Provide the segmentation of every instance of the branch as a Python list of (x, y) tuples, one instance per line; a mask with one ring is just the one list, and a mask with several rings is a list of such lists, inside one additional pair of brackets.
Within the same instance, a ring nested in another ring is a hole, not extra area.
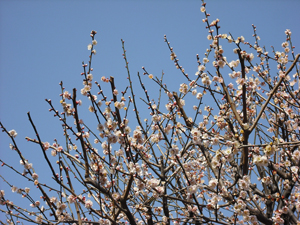
[(173, 92), (173, 95), (176, 101), (178, 107), (180, 111), (182, 116), (184, 119), (185, 123), (187, 127), (187, 128), (191, 129), (193, 125), (193, 124), (188, 118), (180, 102), (180, 100), (176, 92)]
[[(73, 187), (69, 174), (68, 169), (67, 169), (62, 161), (60, 161), (61, 164), (66, 174), (66, 175), (68, 182), (69, 185), (72, 191), (75, 192), (73, 188)], [(79, 210), (78, 203), (79, 202), (75, 201), (75, 205), (78, 221), (79, 225), (80, 224), (82, 223), (80, 214)]]
[[(242, 121), (236, 109), (236, 107), (234, 103), (231, 98), (227, 88), (224, 82), (220, 83), (222, 84), (223, 89), (225, 92), (228, 103), (229, 103), (232, 110), (240, 126), (243, 127), (242, 125)], [(222, 75), (218, 72), (220, 71), (217, 71), (217, 75), (222, 78)]]
[[(247, 124), (248, 123), (247, 114), (247, 108), (246, 83), (245, 81), (242, 87), (242, 93), (243, 111), (243, 124)], [(248, 147), (244, 147), (243, 149), (242, 156), (242, 167), (243, 175), (247, 175), (248, 173), (248, 151), (249, 153)], [(240, 52), (240, 50), (237, 51), (241, 65), (241, 69), (242, 77), (244, 80), (246, 79), (245, 70), (244, 58), (242, 56)], [(248, 139), (251, 132), (248, 131), (248, 127), (246, 130), (246, 128), (242, 126), (243, 130), (244, 130), (243, 137), (243, 145), (247, 145), (248, 143)]]
[(81, 135), (77, 135), (78, 139), (79, 138), (83, 152), (85, 164), (85, 179), (89, 178), (89, 167), (87, 154), (84, 141), (82, 135), (82, 133), (79, 121), (77, 108), (76, 95), (76, 88), (74, 88), (73, 91), (73, 95), (72, 99), (74, 110), (74, 115), (76, 122), (77, 129), (80, 134)]
[[(45, 158), (53, 174), (54, 178), (59, 185), (60, 183), (60, 182), (57, 177), (53, 168), (46, 154), (42, 143), (36, 128), (31, 118), (30, 113), (29, 111), (27, 114), (30, 122), (35, 132), (38, 139), (39, 143), (41, 147)], [(57, 219), (57, 215), (56, 217), (55, 213), (54, 209), (56, 209), (56, 206), (50, 202), (50, 198), (49, 197), (45, 192), (41, 186), (40, 184), (37, 184), (38, 187), (42, 193), (45, 197), (47, 202), (51, 209), (53, 213), (55, 218)], [(52, 206), (54, 207), (51, 207)]]
[(277, 83), (269, 95), (268, 99), (266, 101), (262, 107), (260, 111), (258, 116), (256, 118), (254, 122), (249, 130), (251, 132), (256, 126), (263, 113), (264, 112), (266, 107), (270, 101), (273, 96), (276, 92), (278, 88), (287, 75), (291, 72), (293, 68), (296, 64), (300, 56), (298, 53), (295, 59), (289, 69), (285, 72), (285, 76), (280, 78), (279, 82)]

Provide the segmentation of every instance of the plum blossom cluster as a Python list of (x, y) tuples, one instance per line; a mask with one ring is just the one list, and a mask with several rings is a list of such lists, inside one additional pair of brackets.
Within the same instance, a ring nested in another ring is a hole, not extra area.
[[(18, 133), (14, 130), (9, 131), (0, 123), (2, 129), (11, 140), (10, 148), (17, 154), (24, 171), (18, 174), (36, 186), (40, 193), (40, 199), (31, 196), (32, 192), (29, 187), (20, 188), (4, 180), (14, 194), (18, 194), (29, 201), (30, 210), (15, 206), (12, 200), (6, 199), (4, 190), (0, 190), (0, 205), (7, 214), (7, 222), (12, 224), (15, 218), (39, 224), (56, 224), (60, 222), (75, 224), (189, 224), (299, 224), (300, 206), (299, 171), (300, 154), (299, 75), (299, 54), (295, 54), (290, 30), (286, 30), (280, 50), (269, 53), (260, 44), (260, 39), (253, 24), (253, 43), (242, 36), (238, 37), (220, 33), (220, 19), (210, 21), (210, 15), (203, 0), (200, 10), (204, 15), (203, 21), (208, 32), (208, 47), (202, 59), (197, 55), (198, 66), (192, 69), (196, 72), (192, 80), (186, 72), (165, 35), (164, 39), (170, 51), (170, 59), (186, 80), (179, 83), (176, 90), (169, 89), (163, 82), (143, 67), (144, 75), (149, 76), (151, 84), (143, 84), (143, 77), (138, 73), (138, 79), (131, 79), (124, 42), (122, 39), (123, 54), (129, 84), (125, 87), (118, 86), (113, 77), (102, 76), (98, 83), (92, 74), (98, 73), (92, 68), (92, 59), (96, 54), (96, 31), (91, 32), (92, 41), (87, 47), (90, 52), (88, 64), (82, 63), (82, 89), (65, 90), (62, 83), (60, 97), (61, 113), (50, 99), (46, 100), (50, 106), (50, 110), (63, 126), (64, 141), (55, 140), (53, 144), (42, 140), (29, 113), (29, 119), (37, 138), (25, 138), (40, 147), (55, 184), (43, 184), (32, 163), (23, 156), (15, 141)], [(157, 100), (151, 99), (145, 86), (156, 84), (160, 94)], [(145, 96), (139, 96), (142, 100), (141, 106), (133, 90), (137, 80)], [(89, 116), (85, 120), (82, 111), (83, 102), (78, 96), (85, 98), (89, 105), (86, 110)], [(148, 113), (148, 117), (143, 120), (140, 113), (142, 109)], [(232, 48), (232, 52), (226, 52), (225, 44)], [(92, 125), (88, 125), (90, 116), (94, 118)], [(8, 168), (14, 168), (1, 161)], [(159, 107), (162, 101), (165, 107)]]

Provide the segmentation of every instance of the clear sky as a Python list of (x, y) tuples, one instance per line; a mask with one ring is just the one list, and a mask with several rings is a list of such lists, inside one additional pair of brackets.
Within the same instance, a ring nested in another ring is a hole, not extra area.
[[(25, 141), (26, 136), (35, 137), (26, 114), (29, 110), (43, 140), (52, 143), (54, 138), (62, 138), (62, 131), (59, 121), (48, 111), (49, 107), (44, 98), (53, 99), (55, 105), (60, 111), (59, 97), (60, 91), (59, 82), (63, 80), (65, 88), (70, 91), (75, 87), (79, 90), (82, 88), (81, 65), (82, 61), (87, 62), (89, 53), (87, 46), (91, 41), (89, 35), (91, 30), (97, 30), (96, 38), (99, 43), (96, 47), (97, 53), (93, 61), (94, 79), (100, 81), (101, 76), (115, 76), (117, 89), (122, 90), (127, 85), (125, 64), (122, 55), (122, 47), (120, 39), (124, 39), (131, 73), (133, 77), (144, 66), (151, 73), (158, 76), (164, 71), (168, 86), (174, 85), (174, 90), (178, 91), (181, 78), (181, 73), (173, 67), (173, 63), (169, 58), (170, 53), (163, 37), (165, 33), (180, 60), (180, 64), (185, 68), (186, 72), (193, 76), (197, 70), (196, 53), (202, 57), (210, 42), (206, 38), (208, 33), (202, 20), (205, 16), (200, 11), (201, 1), (190, 0), (182, 1), (161, 0), (163, 1), (128, 0), (70, 1), (0, 0), (0, 120), (8, 130), (14, 129), (18, 132), (17, 143), (27, 159), (35, 166), (43, 166), (41, 150), (33, 144)], [(281, 44), (285, 39), (284, 30), (291, 29), (293, 43), (296, 47), (294, 52), (299, 53), (300, 43), (300, 30), (299, 26), (300, 18), (300, 1), (295, 0), (237, 1), (216, 0), (207, 2), (207, 12), (211, 14), (211, 20), (220, 18), (221, 33), (230, 33), (235, 37), (243, 35), (247, 41), (254, 43), (252, 24), (257, 25), (257, 32), (261, 39), (261, 44), (271, 51), (270, 45), (281, 51)], [(9, 149), (10, 140), (1, 132), (0, 139), (0, 156), (4, 161), (20, 168), (16, 154)], [(11, 172), (6, 169), (1, 168), (1, 175), (10, 176), (10, 181), (14, 179)], [(146, 76), (144, 82), (151, 94), (152, 83)], [(137, 96), (144, 94), (139, 90), (138, 83), (134, 81)], [(1, 179), (0, 184), (0, 189), (8, 189)], [(19, 186), (24, 188), (25, 184)]]

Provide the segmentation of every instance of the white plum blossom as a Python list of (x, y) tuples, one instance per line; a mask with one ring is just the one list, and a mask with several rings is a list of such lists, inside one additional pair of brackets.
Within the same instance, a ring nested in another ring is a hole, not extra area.
[(85, 208), (90, 209), (92, 208), (93, 204), (94, 203), (90, 200), (86, 200), (85, 203)]
[(148, 179), (147, 185), (152, 188), (154, 188), (158, 186), (160, 181), (157, 179), (153, 178), (149, 180)]
[(17, 132), (15, 130), (11, 130), (7, 133), (9, 133), (9, 135), (15, 138), (17, 136)]
[(217, 185), (218, 184), (218, 180), (215, 178), (214, 178), (209, 181), (209, 185), (208, 186), (212, 188), (215, 188)]

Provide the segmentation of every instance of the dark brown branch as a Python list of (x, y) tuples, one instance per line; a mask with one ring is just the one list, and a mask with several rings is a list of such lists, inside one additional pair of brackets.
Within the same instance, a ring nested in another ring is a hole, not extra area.
[(285, 72), (285, 76), (280, 78), (280, 79), (276, 85), (274, 87), (271, 92), (270, 92), (267, 100), (261, 108), (261, 109), (258, 115), (252, 125), (248, 132), (251, 132), (256, 127), (258, 122), (260, 119), (262, 115), (265, 110), (266, 107), (269, 103), (271, 99), (276, 92), (279, 87), (280, 86), (282, 82), (285, 78), (292, 70), (296, 64), (300, 56), (298, 53), (295, 59), (289, 69)]
[[(51, 170), (54, 177), (53, 177), (59, 185), (60, 183), (60, 182), (57, 177), (53, 168), (46, 154), (42, 143), (36, 128), (31, 118), (30, 113), (29, 111), (27, 114), (30, 122), (34, 130), (39, 142), (39, 144), (41, 147), (45, 158)], [(39, 183), (38, 185), (37, 185), (40, 190), (45, 198), (49, 206), (53, 206), (51, 207), (50, 207), (57, 221), (57, 215), (56, 217), (54, 209), (56, 209), (56, 206), (50, 202), (50, 198), (49, 197), (43, 189)]]
[(74, 88), (73, 91), (73, 95), (72, 99), (74, 110), (74, 115), (76, 123), (77, 130), (79, 134), (79, 135), (76, 136), (79, 138), (81, 145), (84, 157), (85, 165), (85, 179), (89, 178), (89, 166), (87, 154), (86, 149), (85, 143), (82, 136), (82, 132), (79, 121), (78, 113), (77, 109), (76, 94), (76, 88)]

